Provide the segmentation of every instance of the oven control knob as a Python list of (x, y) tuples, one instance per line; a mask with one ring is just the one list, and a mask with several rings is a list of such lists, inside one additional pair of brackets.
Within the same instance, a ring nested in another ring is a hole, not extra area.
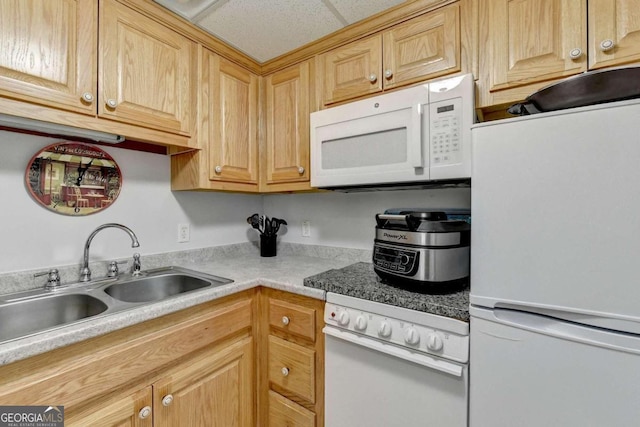
[(356, 318), (355, 325), (355, 329), (362, 331), (364, 331), (367, 327), (367, 320), (365, 316), (364, 315), (360, 315)]
[(406, 254), (402, 254), (400, 260), (401, 264), (403, 265), (407, 265), (409, 263), (410, 259)]
[(411, 327), (410, 327), (405, 330), (405, 334), (404, 336), (405, 342), (409, 345), (416, 345), (420, 342), (420, 337), (418, 332), (415, 328)]
[(428, 336), (427, 341), (427, 348), (432, 351), (437, 351), (435, 352), (442, 350), (443, 346), (443, 342), (442, 338), (435, 333), (433, 333)]
[(392, 333), (392, 329), (390, 324), (386, 321), (382, 321), (378, 329), (378, 335), (381, 337), (386, 338), (390, 337)]
[(342, 326), (347, 326), (350, 320), (348, 311), (341, 311), (338, 315), (338, 324)]

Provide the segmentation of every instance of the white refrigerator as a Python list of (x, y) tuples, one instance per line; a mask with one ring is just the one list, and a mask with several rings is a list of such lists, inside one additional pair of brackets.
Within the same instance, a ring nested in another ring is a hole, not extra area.
[(472, 191), (470, 369), (470, 427), (617, 427), (640, 426), (640, 101), (633, 100), (541, 114), (475, 125), (472, 131)]

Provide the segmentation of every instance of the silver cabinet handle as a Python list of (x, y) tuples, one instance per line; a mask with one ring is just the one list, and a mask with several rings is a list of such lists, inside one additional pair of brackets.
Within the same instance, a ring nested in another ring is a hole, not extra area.
[(614, 41), (610, 39), (605, 39), (607, 40), (603, 40), (600, 44), (600, 48), (602, 52), (606, 52), (612, 50), (615, 46), (615, 45)]
[(214, 169), (217, 174), (220, 174), (222, 171), (222, 167), (218, 165), (217, 167), (216, 165)]
[(377, 78), (377, 75), (375, 73), (371, 73), (373, 74), (370, 74), (368, 78), (371, 83), (372, 83), (376, 82)]
[(569, 53), (570, 58), (573, 59), (577, 59), (581, 57), (582, 55), (582, 50), (579, 48), (573, 48)]
[(86, 92), (82, 94), (82, 99), (88, 103), (92, 103), (94, 101), (94, 97), (93, 94), (89, 93), (90, 92)]
[(162, 400), (162, 405), (166, 407), (168, 407), (173, 402), (173, 398), (172, 394), (167, 394), (169, 395), (164, 396)]
[(287, 316), (283, 316), (282, 319), (282, 324), (286, 326), (287, 325), (290, 323), (290, 320)]
[(281, 370), (282, 375), (285, 377), (287, 377), (289, 374), (289, 369), (287, 367), (283, 367)]
[(115, 99), (108, 99), (106, 103), (108, 107), (112, 108), (116, 108), (117, 107), (117, 103)]
[(145, 406), (140, 410), (138, 415), (140, 419), (144, 419), (148, 418), (151, 414), (152, 411), (150, 406)]
[(391, 69), (387, 69), (384, 74), (387, 79), (390, 79), (393, 75), (393, 73)]
[(298, 173), (301, 175), (305, 173), (305, 168), (301, 166), (299, 166), (298, 169)]

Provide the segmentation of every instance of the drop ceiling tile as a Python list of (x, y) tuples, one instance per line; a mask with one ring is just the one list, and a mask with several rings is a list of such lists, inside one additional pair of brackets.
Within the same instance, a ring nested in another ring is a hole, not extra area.
[(346, 20), (350, 24), (354, 23), (375, 14), (404, 2), (404, 0), (328, 0), (333, 4), (335, 8)]
[(153, 0), (157, 3), (162, 5), (189, 20), (190, 20), (210, 6), (222, 0)]
[[(230, 0), (220, 2), (219, 7), (214, 7), (196, 23), (203, 28), (262, 63), (342, 28), (342, 24), (324, 4), (321, 0), (272, 0), (266, 1), (244, 0)], [(371, 0), (376, 4), (381, 0)]]

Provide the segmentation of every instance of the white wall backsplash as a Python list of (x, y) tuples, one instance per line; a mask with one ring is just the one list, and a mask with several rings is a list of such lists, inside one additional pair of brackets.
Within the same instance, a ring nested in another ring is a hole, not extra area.
[[(471, 193), (469, 188), (450, 188), (444, 189), (388, 191), (380, 191), (356, 193), (343, 193), (335, 192), (277, 195), (264, 196), (264, 210), (270, 216), (284, 219), (289, 223), (285, 234), (280, 230), (281, 240), (292, 243), (309, 244), (364, 249), (372, 249), (375, 232), (375, 214), (393, 208), (447, 208), (470, 209), (470, 197)], [(311, 237), (302, 237), (301, 228), (304, 220), (311, 221)]]
[[(128, 258), (136, 251), (146, 255), (246, 242), (258, 240), (258, 234), (247, 225), (246, 218), (255, 212), (286, 219), (290, 225), (279, 232), (281, 242), (363, 249), (371, 250), (375, 224), (374, 215), (389, 208), (406, 207), (429, 207), (470, 208), (470, 189), (417, 190), (358, 193), (315, 193), (259, 196), (210, 192), (170, 192), (170, 156), (120, 149), (115, 146), (102, 146), (119, 164), (123, 177), (123, 186), (119, 197), (111, 207), (89, 216), (74, 217), (57, 214), (45, 209), (32, 199), (25, 185), (25, 170), (32, 156), (45, 146), (61, 140), (57, 139), (0, 131), (0, 181), (2, 208), (0, 212), (1, 235), (0, 254), (0, 274), (81, 263), (85, 239), (98, 226), (112, 221), (131, 227), (140, 240), (140, 248), (132, 249), (127, 235), (120, 230), (108, 229), (100, 232), (92, 242), (91, 261)], [(190, 223), (190, 243), (177, 243), (177, 227), (178, 223)], [(301, 237), (302, 220), (311, 220), (311, 237)]]
[[(50, 138), (0, 131), (0, 181), (2, 208), (0, 212), (1, 241), (0, 248), (0, 273), (36, 269), (81, 263), (84, 243), (91, 232), (99, 225), (110, 222), (121, 223), (131, 228), (139, 238), (141, 247), (132, 250), (129, 237), (121, 230), (105, 229), (96, 236), (91, 247), (91, 260), (108, 260), (130, 257), (135, 250), (143, 255), (246, 242), (248, 228), (245, 218), (251, 214), (262, 211), (262, 196), (219, 193), (170, 192), (170, 156), (121, 149), (110, 146), (100, 146), (119, 163), (123, 177), (123, 186), (119, 197), (111, 207), (89, 216), (74, 217), (57, 214), (46, 209), (33, 200), (25, 186), (25, 173), (28, 162), (40, 149), (61, 139)], [(177, 243), (177, 223), (190, 223), (190, 243)]]

